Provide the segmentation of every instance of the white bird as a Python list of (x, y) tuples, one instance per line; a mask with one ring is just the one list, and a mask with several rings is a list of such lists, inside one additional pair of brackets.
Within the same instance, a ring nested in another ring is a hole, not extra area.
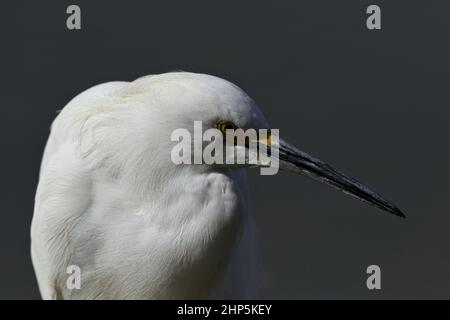
[[(170, 153), (174, 143), (169, 137), (176, 128), (192, 128), (194, 121), (201, 120), (205, 128), (215, 127), (220, 120), (241, 128), (268, 128), (267, 123), (254, 101), (242, 90), (228, 81), (209, 75), (181, 72), (174, 72), (158, 75), (150, 75), (131, 82), (111, 82), (95, 86), (78, 95), (66, 105), (53, 123), (42, 161), (31, 230), (31, 255), (41, 294), (44, 299), (184, 299), (207, 298), (255, 298), (254, 224), (247, 201), (246, 166), (202, 165), (176, 165), (170, 161)], [(326, 183), (396, 215), (403, 216), (400, 210), (364, 186), (322, 162), (296, 149), (280, 139), (280, 168), (309, 176)], [(81, 289), (69, 288), (67, 268), (72, 265), (79, 266), (81, 273)]]

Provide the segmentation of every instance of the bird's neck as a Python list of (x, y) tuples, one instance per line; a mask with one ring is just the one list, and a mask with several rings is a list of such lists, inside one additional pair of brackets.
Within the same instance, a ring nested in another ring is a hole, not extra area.
[(185, 171), (166, 179), (164, 183), (159, 183), (151, 188), (144, 197), (137, 201), (142, 214), (148, 221), (177, 229), (182, 228), (188, 230), (190, 225), (193, 229), (198, 228), (211, 232), (210, 236), (229, 225), (238, 224), (248, 214), (247, 201), (247, 192), (245, 171), (229, 170), (225, 171), (207, 171), (199, 172)]
[[(206, 297), (222, 283), (233, 264), (250, 220), (248, 209), (245, 205), (246, 199), (245, 180), (241, 173), (232, 173), (206, 172), (186, 177), (180, 176), (179, 179), (174, 179), (166, 185), (164, 194), (157, 200), (149, 201), (143, 208), (148, 211), (143, 213), (143, 219), (150, 230), (161, 229), (170, 244), (164, 249), (172, 252), (171, 261), (177, 271), (177, 278), (182, 278), (185, 285), (190, 290), (198, 290), (197, 297)], [(176, 284), (169, 281), (168, 288)], [(183, 289), (176, 287), (175, 291), (179, 292)]]

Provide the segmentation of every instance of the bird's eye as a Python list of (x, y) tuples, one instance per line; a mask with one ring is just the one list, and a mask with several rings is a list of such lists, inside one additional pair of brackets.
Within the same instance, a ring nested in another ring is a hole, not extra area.
[(235, 130), (237, 129), (237, 126), (233, 123), (229, 121), (219, 121), (217, 124), (217, 128), (223, 133), (221, 134), (226, 134), (226, 130), (228, 129)]

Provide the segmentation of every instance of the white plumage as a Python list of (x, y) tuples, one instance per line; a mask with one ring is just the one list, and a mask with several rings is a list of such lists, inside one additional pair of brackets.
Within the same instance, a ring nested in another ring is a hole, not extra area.
[[(170, 157), (172, 147), (171, 134), (177, 128), (192, 130), (194, 121), (202, 121), (204, 129), (215, 127), (219, 120), (231, 121), (239, 128), (267, 128), (267, 123), (255, 103), (239, 88), (227, 81), (208, 75), (177, 72), (139, 78), (132, 82), (113, 82), (99, 85), (85, 91), (68, 103), (54, 121), (42, 161), (31, 232), (32, 244), (32, 258), (42, 297), (46, 299), (171, 299), (200, 298), (252, 298), (255, 292), (255, 254), (254, 224), (247, 203), (245, 166), (203, 165), (174, 165)], [(364, 186), (322, 162), (280, 140), (280, 168), (309, 176), (338, 188), (378, 207), (398, 215), (402, 215), (398, 209)], [(66, 271), (71, 264), (81, 268), (81, 289), (69, 289), (66, 285), (68, 275)]]
[[(254, 285), (253, 254), (253, 224), (245, 200), (245, 172), (241, 169), (230, 170), (206, 165), (176, 166), (170, 160), (171, 141), (170, 134), (176, 128), (192, 128), (193, 120), (203, 120), (206, 125), (213, 124), (220, 118), (229, 118), (243, 126), (255, 126), (266, 125), (251, 99), (240, 89), (228, 82), (212, 76), (188, 73), (169, 73), (141, 78), (133, 82), (113, 82), (99, 85), (85, 91), (70, 101), (54, 121), (43, 158), (32, 226), (32, 258), (42, 296), (46, 299), (63, 298), (102, 299), (127, 298), (145, 299), (152, 298), (236, 298), (249, 297), (253, 292)], [(68, 290), (66, 286), (66, 267), (74, 264), (81, 268), (81, 289)]]

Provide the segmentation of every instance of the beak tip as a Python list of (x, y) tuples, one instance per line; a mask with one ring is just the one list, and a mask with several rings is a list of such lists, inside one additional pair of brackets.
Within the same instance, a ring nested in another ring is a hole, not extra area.
[(406, 216), (401, 210), (396, 207), (395, 207), (391, 210), (390, 211), (391, 213), (397, 216), (405, 219), (406, 217)]

